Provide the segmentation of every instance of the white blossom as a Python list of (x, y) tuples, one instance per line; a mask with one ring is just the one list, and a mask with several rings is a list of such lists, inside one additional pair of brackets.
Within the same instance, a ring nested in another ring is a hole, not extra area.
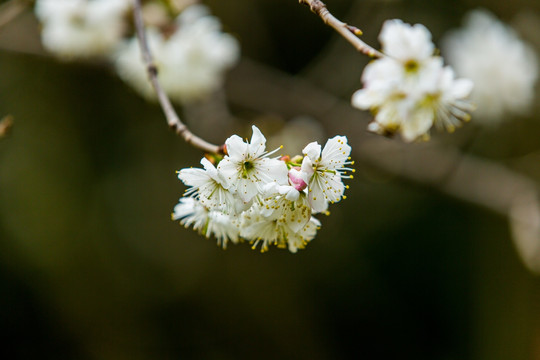
[(259, 248), (263, 252), (267, 251), (271, 245), (294, 252), (305, 247), (315, 236), (320, 226), (320, 222), (312, 217), (313, 213), (326, 211), (329, 202), (337, 202), (342, 198), (345, 187), (341, 178), (353, 177), (345, 173), (355, 170), (347, 167), (353, 163), (349, 157), (351, 150), (346, 137), (339, 136), (329, 139), (323, 149), (316, 141), (309, 144), (303, 149), (304, 156), (297, 155), (292, 158), (288, 155), (275, 158), (268, 157), (281, 147), (270, 153), (266, 152), (266, 139), (257, 127), (252, 126), (253, 134), (250, 142), (244, 141), (235, 134), (225, 141), (227, 155), (212, 157), (218, 163), (217, 167), (204, 157), (201, 161), (203, 168), (190, 168), (179, 170), (178, 176), (188, 188), (175, 209), (172, 218), (208, 237), (213, 236), (218, 239), (218, 243), (225, 247), (229, 241), (235, 243), (245, 240), (251, 243), (253, 248)]
[(321, 152), (321, 146), (316, 141), (309, 144), (304, 148), (303, 152), (305, 156), (302, 163), (302, 171), (306, 172), (309, 176), (308, 187), (309, 191), (309, 201), (312, 207), (315, 212), (322, 212), (327, 210), (329, 201), (333, 203), (340, 201), (346, 188), (342, 181), (342, 177), (351, 178), (353, 175), (346, 175), (346, 171), (355, 171), (345, 165), (353, 165), (349, 160), (351, 148), (347, 143), (347, 138), (342, 136), (336, 136), (333, 138), (329, 139)]
[(261, 192), (263, 188), (267, 183), (276, 182), (282, 184), (287, 183), (287, 165), (282, 161), (267, 157), (279, 149), (279, 148), (269, 153), (265, 149), (266, 139), (257, 127), (252, 127), (253, 133), (250, 143), (244, 142), (239, 136), (234, 135), (227, 139), (225, 143), (228, 155), (219, 163), (218, 170), (222, 173), (223, 177), (230, 187), (230, 190), (236, 193), (244, 202), (248, 202), (252, 200), (254, 196)]
[[(293, 232), (298, 232), (310, 219), (312, 211), (305, 192), (299, 192), (291, 186), (281, 186), (274, 183), (270, 183), (265, 186), (264, 193), (258, 203), (261, 207), (261, 213), (266, 216), (276, 219), (280, 222), (286, 224), (291, 228)], [(290, 188), (293, 188), (296, 192), (294, 196), (290, 197)]]
[(172, 216), (171, 214), (171, 219), (180, 221), (180, 224), (186, 227), (192, 226), (194, 230), (201, 231), (205, 226), (208, 220), (208, 211), (205, 207), (200, 204), (198, 200), (192, 197), (184, 197), (179, 199), (179, 203), (175, 206)]
[(485, 124), (498, 124), (506, 115), (522, 114), (528, 110), (534, 98), (534, 88), (538, 75), (538, 60), (532, 48), (521, 40), (513, 29), (497, 20), (493, 15), (485, 10), (473, 10), (466, 16), (463, 28), (452, 31), (443, 38), (442, 46), (443, 54), (459, 75), (472, 79), (476, 83), (471, 95), (471, 100), (476, 106), (475, 119)]
[(240, 235), (251, 243), (253, 249), (260, 245), (261, 251), (264, 252), (268, 250), (269, 246), (274, 245), (280, 248), (288, 248), (291, 252), (295, 252), (299, 249), (303, 249), (308, 242), (313, 239), (318, 228), (313, 226), (314, 224), (310, 217), (300, 223), (291, 220), (290, 218), (284, 217), (280, 210), (268, 213), (265, 205), (256, 204), (247, 211), (243, 213), (241, 227)]
[(426, 92), (430, 95), (426, 96), (427, 106), (431, 106), (435, 115), (435, 126), (440, 128), (444, 127), (447, 131), (452, 132), (461, 125), (462, 121), (469, 121), (470, 117), (469, 112), (474, 110), (474, 107), (467, 98), (473, 88), (473, 82), (468, 79), (461, 78), (456, 80), (453, 69), (448, 66), (442, 69), (434, 81), (434, 86), (431, 91)]
[(321, 224), (319, 220), (313, 217), (312, 216), (310, 220), (299, 232), (290, 235), (287, 242), (288, 248), (291, 253), (296, 253), (298, 249), (304, 249), (307, 244), (315, 237), (318, 229), (320, 228)]
[[(176, 29), (173, 33), (166, 36), (157, 29), (149, 27), (147, 31), (148, 43), (158, 70), (158, 77), (164, 90), (173, 100), (184, 103), (200, 99), (219, 88), (223, 81), (224, 72), (235, 64), (239, 57), (239, 44), (232, 36), (221, 31), (221, 24), (217, 18), (209, 15), (207, 8), (202, 5), (191, 5), (178, 16), (175, 23)], [(145, 67), (142, 63), (138, 40), (134, 38), (120, 47), (116, 55), (115, 66), (120, 77), (147, 98), (155, 97), (148, 79)]]
[(205, 207), (196, 199), (192, 197), (182, 197), (177, 204), (171, 217), (174, 220), (180, 221), (180, 224), (186, 227), (191, 227), (207, 238), (214, 235), (219, 245), (226, 249), (228, 241), (235, 243), (239, 242), (239, 230), (238, 221), (235, 216), (225, 214), (220, 211), (209, 210)]
[(205, 169), (191, 168), (182, 169), (178, 173), (178, 178), (183, 181), (185, 185), (190, 186), (185, 195), (188, 196), (196, 196), (202, 205), (211, 210), (218, 210), (227, 213), (236, 213), (238, 209), (243, 208), (240, 203), (232, 193), (228, 191), (228, 186), (213, 164), (205, 158), (200, 161)]
[(278, 222), (279, 215), (272, 216), (273, 212), (266, 212), (264, 207), (256, 203), (248, 210), (242, 213), (241, 218), (240, 234), (242, 238), (245, 238), (253, 244), (253, 249), (257, 248), (258, 242), (262, 242), (261, 251), (266, 251), (270, 245), (277, 245), (279, 239), (284, 238), (283, 234), (282, 227)]
[(36, 0), (35, 11), (37, 18), (42, 22), (42, 41), (45, 48), (63, 59), (83, 58), (98, 56), (105, 56), (111, 53), (120, 42), (125, 30), (125, 17), (130, 5), (130, 0)]
[(472, 87), (472, 81), (464, 79), (455, 79), (452, 70), (444, 66), (441, 58), (433, 55), (434, 45), (431, 41), (431, 34), (423, 25), (417, 24), (413, 26), (404, 23), (400, 20), (390, 20), (385, 23), (379, 37), (385, 56), (367, 65), (362, 76), (364, 87), (353, 94), (352, 105), (363, 110), (371, 110), (375, 116), (374, 121), (368, 126), (368, 130), (385, 135), (400, 132), (405, 141), (413, 141), (420, 138), (428, 138), (430, 129), (433, 125), (453, 131), (463, 121), (468, 121), (471, 107), (466, 99)]
[[(434, 48), (431, 38), (431, 34), (427, 28), (421, 24), (410, 25), (405, 23), (399, 19), (385, 21), (379, 35), (379, 40), (382, 45), (382, 51), (390, 57), (404, 64), (409, 64), (409, 67), (421, 65), (422, 62), (428, 60), (433, 56)], [(418, 64), (411, 64), (413, 62)]]

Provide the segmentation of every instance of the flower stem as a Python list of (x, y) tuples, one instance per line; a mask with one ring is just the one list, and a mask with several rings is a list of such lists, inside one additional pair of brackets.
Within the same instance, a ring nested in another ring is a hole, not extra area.
[(224, 147), (212, 144), (193, 134), (181, 120), (173, 107), (169, 98), (163, 89), (158, 79), (158, 69), (154, 62), (148, 43), (145, 32), (141, 6), (141, 0), (134, 0), (134, 21), (136, 29), (137, 37), (141, 51), (142, 58), (146, 67), (149, 79), (156, 93), (158, 100), (166, 118), (168, 124), (171, 129), (185, 140), (189, 144), (208, 153), (221, 154), (224, 152)]
[(356, 50), (371, 57), (381, 58), (385, 56), (384, 54), (368, 45), (357, 37), (362, 34), (361, 30), (353, 26), (347, 24), (334, 17), (328, 10), (325, 4), (319, 0), (298, 0), (300, 4), (304, 4), (310, 7), (311, 11), (320, 17), (324, 23), (328, 25), (334, 29), (350, 43), (351, 43)]

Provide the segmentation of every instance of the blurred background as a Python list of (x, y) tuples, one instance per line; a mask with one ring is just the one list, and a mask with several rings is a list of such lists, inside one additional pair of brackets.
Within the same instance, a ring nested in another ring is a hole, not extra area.
[[(0, 352), (5, 359), (343, 359), (356, 358), (514, 360), (540, 359), (540, 280), (519, 255), (508, 217), (464, 196), (456, 196), (436, 182), (423, 181), (369, 159), (353, 147), (357, 172), (344, 201), (331, 207), (331, 216), (318, 216), (324, 226), (307, 248), (296, 254), (273, 248), (264, 255), (244, 244), (221, 250), (215, 243), (170, 220), (170, 213), (185, 189), (174, 171), (198, 164), (201, 154), (168, 130), (160, 108), (137, 95), (120, 80), (106, 63), (60, 62), (42, 51), (39, 42), (39, 27), (30, 10), (0, 30), (0, 115), (13, 114), (15, 121), (12, 133), (0, 141), (0, 324), (4, 340)], [(242, 45), (242, 61), (229, 73), (225, 88), (206, 102), (178, 108), (195, 132), (217, 143), (234, 133), (247, 137), (254, 122), (277, 144), (296, 140), (281, 136), (289, 126), (297, 126), (300, 150), (307, 142), (345, 134), (353, 144), (380, 138), (364, 131), (371, 115), (349, 108), (350, 94), (360, 87), (361, 72), (368, 61), (296, 0), (209, 0), (205, 2)], [(423, 23), (431, 30), (436, 43), (445, 32), (460, 25), (465, 12), (483, 6), (514, 27), (537, 51), (540, 43), (540, 2), (536, 0), (497, 1), (327, 0), (328, 8), (338, 17), (363, 29), (365, 42), (378, 47), (377, 36), (385, 19), (400, 18), (409, 23)], [(454, 134), (433, 133), (433, 145), (401, 144), (407, 148), (427, 146), (450, 148), (529, 179), (536, 184), (540, 178), (540, 117), (536, 103), (531, 112), (487, 129), (468, 124)], [(279, 98), (282, 89), (294, 93), (296, 97)], [(382, 140), (384, 144), (402, 143), (400, 139)], [(325, 101), (329, 102), (325, 113), (318, 112)]]

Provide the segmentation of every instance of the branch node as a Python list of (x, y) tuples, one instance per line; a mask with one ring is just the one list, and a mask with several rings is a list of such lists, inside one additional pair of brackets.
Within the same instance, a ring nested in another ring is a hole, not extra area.
[(154, 77), (158, 75), (158, 71), (157, 66), (153, 63), (151, 63), (147, 65), (147, 71), (149, 75), (149, 76)]

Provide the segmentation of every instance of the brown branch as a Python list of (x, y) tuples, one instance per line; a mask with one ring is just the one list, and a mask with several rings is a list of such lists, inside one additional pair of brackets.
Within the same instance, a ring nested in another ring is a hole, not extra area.
[(12, 130), (14, 122), (13, 117), (14, 116), (8, 115), (6, 116), (0, 120), (0, 139), (1, 139), (7, 136)]
[(141, 49), (141, 54), (147, 70), (150, 81), (156, 93), (159, 102), (165, 115), (169, 127), (179, 135), (189, 144), (208, 153), (223, 153), (225, 147), (212, 144), (193, 134), (180, 119), (173, 107), (169, 98), (163, 89), (158, 79), (158, 70), (155, 64), (149, 47), (144, 28), (144, 23), (142, 17), (141, 0), (134, 0), (134, 19), (138, 41)]
[(30, 6), (33, 1), (31, 0), (10, 0), (0, 6), (0, 29), (15, 19)]
[(355, 47), (356, 50), (371, 57), (384, 57), (385, 55), (379, 51), (368, 45), (357, 37), (362, 34), (361, 30), (353, 26), (347, 24), (334, 17), (328, 10), (325, 4), (319, 0), (299, 0), (299, 3), (309, 6), (312, 12), (318, 15), (322, 19), (324, 23), (336, 30), (339, 34)]

